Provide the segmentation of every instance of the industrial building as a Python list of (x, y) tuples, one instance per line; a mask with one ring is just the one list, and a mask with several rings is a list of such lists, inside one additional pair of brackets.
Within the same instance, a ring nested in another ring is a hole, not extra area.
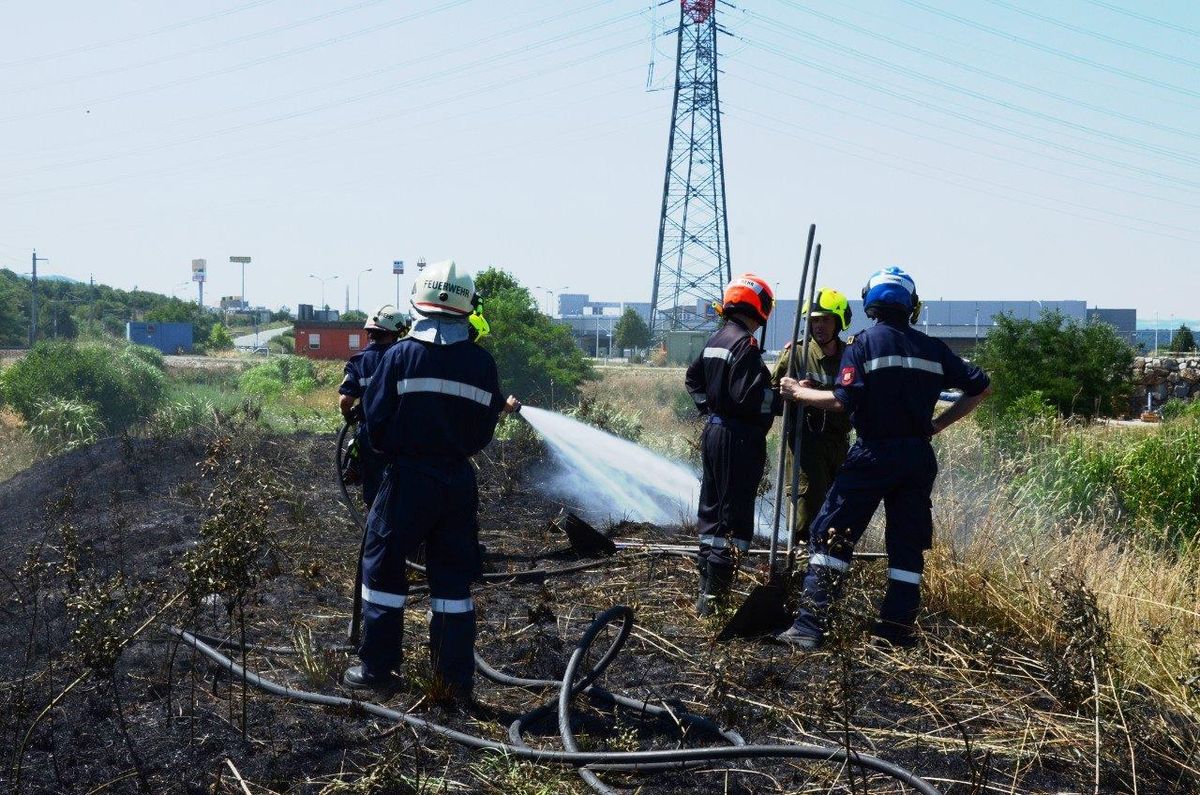
[[(943, 340), (959, 355), (968, 354), (995, 324), (994, 318), (1001, 314), (1008, 314), (1018, 319), (1036, 319), (1044, 311), (1057, 311), (1066, 318), (1080, 322), (1092, 319), (1112, 324), (1131, 344), (1136, 345), (1136, 309), (1089, 308), (1084, 300), (1036, 300), (1018, 301), (925, 300), (918, 328), (926, 333)], [(649, 323), (650, 307), (649, 302), (628, 302), (592, 301), (587, 294), (564, 294), (558, 296), (559, 320), (570, 326), (582, 349), (592, 355), (607, 355), (613, 327), (626, 308), (633, 308)], [(778, 351), (789, 340), (797, 309), (796, 299), (777, 300), (767, 331), (766, 345), (767, 351)], [(862, 310), (861, 300), (850, 300), (853, 316), (850, 334), (865, 329), (871, 322)], [(695, 332), (703, 337), (708, 332)]]

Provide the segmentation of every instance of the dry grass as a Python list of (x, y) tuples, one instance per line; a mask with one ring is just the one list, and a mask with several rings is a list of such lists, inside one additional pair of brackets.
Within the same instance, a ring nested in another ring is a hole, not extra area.
[(0, 481), (6, 480), (31, 465), (37, 458), (36, 447), (20, 417), (8, 409), (0, 409), (0, 451)]

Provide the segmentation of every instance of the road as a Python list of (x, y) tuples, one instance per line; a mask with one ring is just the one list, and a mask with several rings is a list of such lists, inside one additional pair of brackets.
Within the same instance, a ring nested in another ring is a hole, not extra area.
[[(283, 327), (260, 331), (257, 336), (257, 344), (265, 346), (270, 339), (284, 334), (288, 334), (292, 332), (292, 327)], [(234, 338), (234, 347), (238, 349), (252, 349), (256, 343), (256, 334), (250, 334)]]

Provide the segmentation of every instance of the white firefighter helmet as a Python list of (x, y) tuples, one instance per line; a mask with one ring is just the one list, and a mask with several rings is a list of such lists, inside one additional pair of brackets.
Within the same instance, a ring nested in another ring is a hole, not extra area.
[(477, 300), (472, 277), (466, 273), (459, 273), (453, 259), (430, 264), (415, 281), (412, 289), (411, 304), (414, 310), (426, 317), (466, 318), (471, 314)]
[(367, 330), (378, 330), (388, 332), (398, 332), (411, 325), (411, 319), (404, 313), (399, 311), (392, 304), (387, 304), (380, 307), (368, 318), (363, 327)]

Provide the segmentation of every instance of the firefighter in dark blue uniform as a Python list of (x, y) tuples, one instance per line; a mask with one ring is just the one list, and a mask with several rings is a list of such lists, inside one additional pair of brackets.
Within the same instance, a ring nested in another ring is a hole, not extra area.
[(345, 365), (343, 381), (338, 389), (340, 410), (346, 422), (359, 423), (351, 453), (354, 468), (362, 485), (364, 503), (369, 509), (379, 488), (385, 463), (383, 459), (373, 452), (365, 436), (361, 422), (363, 396), (386, 350), (406, 332), (411, 323), (407, 316), (388, 303), (380, 308), (363, 324), (370, 341), (367, 347), (352, 356)]
[(749, 549), (755, 526), (755, 498), (766, 462), (766, 435), (776, 415), (780, 414), (782, 404), (753, 333), (765, 323), (773, 307), (773, 294), (767, 282), (752, 273), (736, 277), (724, 291), (721, 312), (726, 322), (707, 342), (701, 356), (687, 368), (685, 385), (701, 413), (708, 417), (702, 436), (702, 479), (697, 518), (699, 537), (699, 596), (696, 607), (699, 615), (709, 615), (718, 602), (727, 599), (740, 555)]
[(407, 600), (406, 556), (424, 542), (430, 593), (430, 654), (441, 695), (459, 703), (470, 702), (474, 676), (475, 613), (469, 585), (480, 573), (475, 469), (469, 459), (491, 441), (500, 412), (520, 410), (520, 402), (501, 393), (496, 366), (490, 352), (469, 340), (469, 316), (476, 301), (473, 280), (449, 261), (431, 265), (414, 285), (412, 303), (419, 317), (408, 335), (385, 352), (364, 397), (364, 424), (372, 446), (388, 463), (381, 488), (367, 519), (368, 530), (363, 553), (363, 636), (358, 652), (362, 664), (346, 670), (342, 682), (352, 688), (390, 690), (399, 682), (394, 672), (401, 662), (404, 606)]
[[(810, 554), (801, 608), (794, 625), (776, 638), (804, 651), (817, 648), (822, 640), (829, 606), (836, 597), (856, 545), (881, 501), (885, 506), (888, 584), (873, 635), (897, 646), (915, 644), (914, 625), (918, 610), (925, 552), (932, 544), (931, 492), (938, 469), (930, 438), (972, 411), (990, 392), (989, 376), (951, 352), (946, 344), (913, 328), (921, 308), (913, 280), (899, 268), (890, 267), (873, 274), (862, 291), (864, 309), (877, 323), (856, 337), (845, 351), (833, 392), (811, 389), (792, 379), (784, 379), (780, 388), (785, 397), (820, 409), (848, 412), (858, 437), (811, 527)], [(936, 418), (932, 416), (941, 391), (948, 388), (962, 389), (964, 397)]]

